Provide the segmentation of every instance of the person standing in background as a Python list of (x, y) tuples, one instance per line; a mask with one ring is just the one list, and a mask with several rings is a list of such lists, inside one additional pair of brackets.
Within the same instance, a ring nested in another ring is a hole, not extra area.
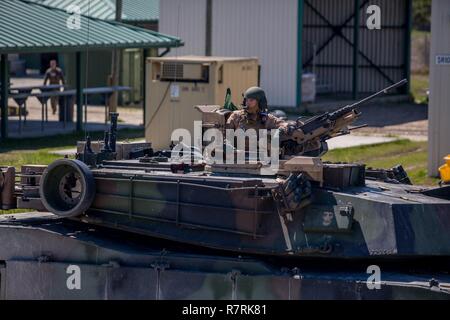
[[(64, 85), (65, 83), (64, 76), (63, 72), (61, 68), (57, 67), (57, 63), (56, 60), (51, 60), (50, 63), (50, 68), (48, 68), (45, 74), (44, 81), (44, 85), (48, 85), (47, 84), (48, 81), (50, 85), (60, 85), (60, 84)], [(58, 97), (56, 96), (52, 96), (51, 99), (51, 104), (53, 115), (56, 114), (57, 107), (58, 103)]]

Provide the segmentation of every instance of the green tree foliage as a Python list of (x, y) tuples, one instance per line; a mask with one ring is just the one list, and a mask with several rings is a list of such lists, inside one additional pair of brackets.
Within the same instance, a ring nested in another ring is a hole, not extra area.
[(419, 30), (428, 31), (430, 30), (431, 10), (431, 4), (432, 0), (413, 0), (413, 28)]

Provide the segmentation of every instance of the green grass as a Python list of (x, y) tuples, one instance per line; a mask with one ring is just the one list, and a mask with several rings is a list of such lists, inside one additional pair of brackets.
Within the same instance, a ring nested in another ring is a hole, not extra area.
[(365, 163), (367, 167), (380, 168), (388, 169), (398, 164), (402, 165), (408, 174), (414, 184), (425, 185), (437, 185), (440, 179), (427, 177), (427, 143), (407, 140), (398, 140), (392, 142), (373, 145), (363, 146), (341, 149), (330, 150), (323, 158), (324, 161), (343, 162), (352, 162)]
[[(44, 151), (71, 148), (76, 147), (76, 142), (85, 139), (84, 133), (70, 133), (72, 134), (67, 134), (48, 137), (27, 138), (15, 139), (8, 139), (3, 141), (0, 145), (0, 154), (3, 153), (13, 151), (36, 150)], [(144, 136), (144, 129), (123, 129), (118, 131), (118, 140), (134, 139), (143, 138)], [(104, 135), (102, 131), (90, 132), (89, 134), (92, 140), (102, 140)], [(0, 164), (2, 163), (0, 157)]]
[(0, 153), (0, 164), (3, 166), (15, 166), (17, 170), (21, 166), (27, 164), (48, 164), (57, 159), (61, 158), (61, 156), (49, 153), (49, 150), (45, 151), (41, 150), (35, 151), (30, 150), (30, 151), (25, 150), (23, 151), (13, 151), (2, 153)]
[(12, 209), (10, 210), (0, 210), (0, 215), (5, 214), (12, 214), (23, 213), (35, 211), (32, 209)]
[(426, 91), (429, 87), (429, 78), (428, 74), (412, 74), (411, 77), (411, 93), (413, 97), (415, 103), (422, 104), (427, 103), (427, 98)]
[[(52, 154), (51, 151), (76, 147), (77, 141), (84, 140), (84, 134), (78, 134), (74, 133), (72, 134), (62, 135), (50, 137), (45, 137), (22, 139), (9, 139), (4, 141), (0, 146), (0, 165), (9, 166), (15, 166), (16, 169), (25, 164), (48, 164), (63, 156)], [(118, 140), (127, 140), (142, 139), (144, 135), (144, 130), (128, 129), (123, 129), (118, 132)], [(93, 132), (89, 134), (93, 140), (98, 140), (103, 138), (103, 132)]]

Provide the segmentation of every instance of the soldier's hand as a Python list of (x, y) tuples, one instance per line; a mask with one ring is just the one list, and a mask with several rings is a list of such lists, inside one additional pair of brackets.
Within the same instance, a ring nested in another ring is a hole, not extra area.
[(293, 140), (299, 144), (304, 142), (305, 138), (305, 136), (302, 130), (296, 127), (297, 126), (289, 125), (285, 133), (285, 138)]

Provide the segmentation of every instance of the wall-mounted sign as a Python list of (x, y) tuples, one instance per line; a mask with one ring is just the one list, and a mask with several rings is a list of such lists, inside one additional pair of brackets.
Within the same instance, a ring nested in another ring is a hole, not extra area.
[(450, 54), (446, 55), (436, 55), (436, 64), (439, 65), (450, 65)]

